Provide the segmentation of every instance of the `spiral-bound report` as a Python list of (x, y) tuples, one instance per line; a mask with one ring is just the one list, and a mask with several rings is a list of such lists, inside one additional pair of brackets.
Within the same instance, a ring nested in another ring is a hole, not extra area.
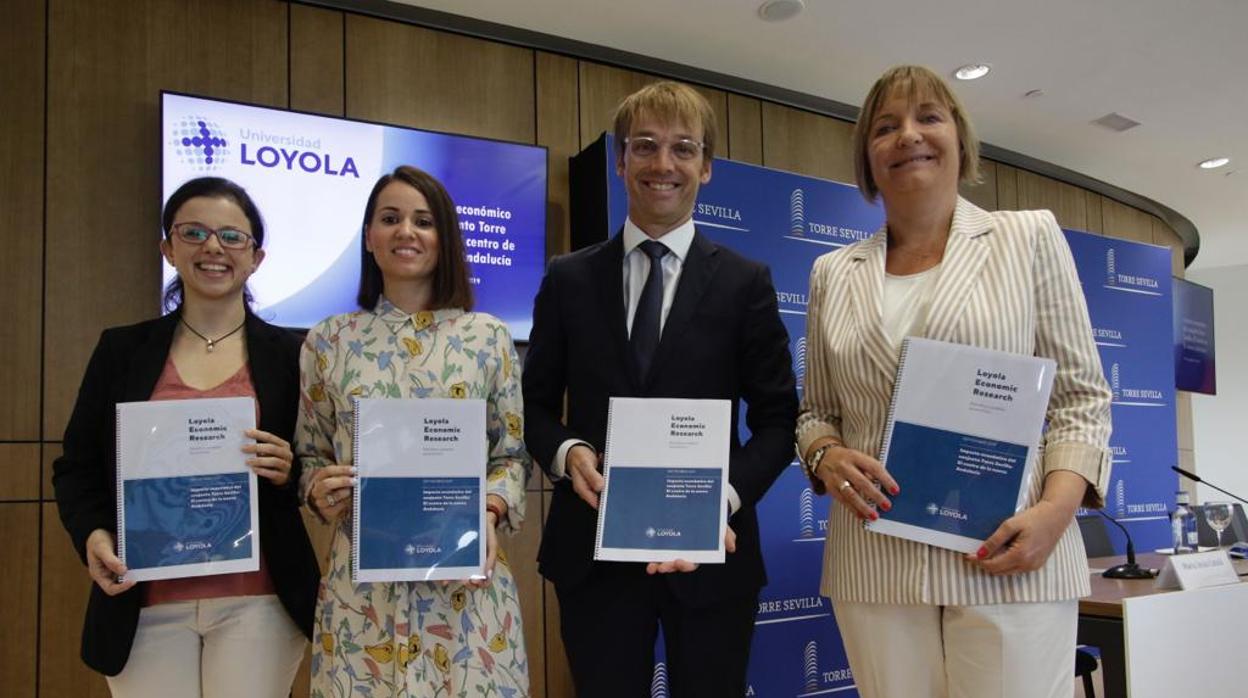
[(242, 446), (252, 442), (243, 432), (255, 426), (255, 404), (252, 398), (240, 397), (119, 403), (116, 408), (118, 555), (128, 568), (126, 579), (144, 581), (252, 571), (259, 570), (257, 479), (248, 467)]
[(487, 461), (486, 405), (482, 399), (362, 399), (355, 400), (354, 462), (358, 472), (353, 520), (353, 581), (358, 582), (380, 582), (466, 579), (482, 575), (485, 561), (485, 477)]
[(893, 507), (865, 525), (869, 530), (968, 553), (976, 551), (998, 526), (1024, 506), (1036, 461), (1056, 367), (1054, 360), (914, 337), (905, 338), (879, 459), (901, 487), (900, 494), (890, 497)]
[(610, 398), (608, 431), (604, 461), (606, 483), (601, 497), (594, 559), (619, 561), (658, 562), (679, 559), (697, 563), (723, 563), (727, 515), (726, 492), (730, 446), (731, 403), (726, 400)]

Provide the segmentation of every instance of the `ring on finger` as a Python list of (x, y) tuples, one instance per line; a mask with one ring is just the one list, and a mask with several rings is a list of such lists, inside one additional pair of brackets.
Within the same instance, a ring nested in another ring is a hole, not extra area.
[(336, 499), (332, 492), (326, 495), (326, 501), (330, 507), (334, 507), (336, 503)]
[(852, 489), (853, 485), (849, 480), (846, 480), (837, 488), (840, 493), (844, 494), (847, 490)]

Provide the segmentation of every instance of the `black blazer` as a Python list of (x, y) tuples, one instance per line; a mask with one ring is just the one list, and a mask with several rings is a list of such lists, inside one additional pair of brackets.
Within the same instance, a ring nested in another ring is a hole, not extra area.
[[(605, 441), (609, 397), (667, 397), (732, 400), (732, 419), (729, 479), (743, 503), (730, 522), (737, 536), (737, 549), (723, 565), (702, 565), (695, 573), (666, 575), (676, 596), (690, 605), (706, 604), (759, 589), (766, 583), (754, 506), (793, 458), (793, 436), (798, 406), (787, 333), (779, 317), (776, 294), (767, 268), (695, 233), (648, 379), (641, 384), (629, 369), (626, 318), (623, 290), (623, 243), (621, 234), (595, 246), (552, 260), (535, 302), (534, 321), (523, 373), (526, 418), (525, 439), (530, 452), (547, 472), (558, 448), (567, 438), (583, 439), (602, 451)], [(540, 572), (557, 585), (570, 588), (585, 579), (594, 564), (592, 560), (597, 513), (575, 494), (568, 479), (556, 481), (539, 553)], [(752, 437), (743, 445), (738, 438), (739, 400), (747, 404), (746, 423)], [(565, 389), (567, 394), (567, 420), (562, 421)]]
[[(104, 331), (91, 357), (65, 434), (63, 455), (54, 462), (53, 482), (61, 520), (85, 565), (85, 543), (92, 530), (102, 528), (116, 534), (115, 443), (115, 404), (149, 399), (167, 359), (179, 316), (176, 312), (160, 318)], [(299, 513), (297, 491), (301, 467), (296, 459), (288, 486), (276, 487), (263, 477), (259, 481), (259, 541), (278, 597), (298, 627), (310, 638), (320, 573), (316, 558)], [(296, 335), (266, 323), (249, 313), (246, 322), (246, 345), (249, 367), (260, 408), (259, 428), (293, 442), (299, 393), (298, 359), (301, 343)], [(124, 669), (135, 634), (140, 610), (139, 587), (110, 598), (93, 581), (83, 632), (81, 655), (87, 666), (112, 677)]]

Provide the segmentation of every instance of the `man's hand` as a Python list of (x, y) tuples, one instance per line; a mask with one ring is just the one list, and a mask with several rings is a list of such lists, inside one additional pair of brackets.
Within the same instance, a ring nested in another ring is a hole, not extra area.
[[(653, 562), (647, 564), (646, 572), (651, 575), (656, 574), (665, 574), (675, 572), (685, 573), (695, 571), (700, 565), (681, 559), (657, 563)], [(725, 549), (727, 553), (734, 553), (736, 548), (736, 536), (730, 524), (726, 527), (725, 538)]]
[(597, 511), (599, 505), (599, 495), (605, 487), (605, 480), (600, 470), (602, 459), (593, 449), (583, 444), (577, 444), (568, 450), (566, 457), (565, 470), (572, 481), (573, 490), (588, 504)]

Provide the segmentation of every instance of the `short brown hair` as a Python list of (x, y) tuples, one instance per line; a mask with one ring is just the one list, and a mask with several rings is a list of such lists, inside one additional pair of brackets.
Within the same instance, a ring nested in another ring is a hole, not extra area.
[(979, 161), (979, 142), (963, 105), (950, 87), (937, 73), (926, 67), (914, 65), (900, 65), (887, 70), (873, 85), (867, 96), (854, 129), (852, 142), (856, 182), (864, 198), (869, 202), (874, 202), (879, 194), (871, 171), (868, 152), (872, 124), (885, 101), (896, 94), (903, 93), (911, 100), (929, 96), (949, 110), (956, 128), (960, 146), (959, 178), (962, 183), (973, 184), (980, 182)]
[(433, 279), (431, 309), (459, 308), (465, 311), (472, 310), (474, 299), (465, 258), (465, 249), (455, 206), (444, 186), (433, 176), (415, 167), (403, 165), (379, 179), (370, 193), (364, 214), (361, 243), (361, 271), (357, 302), (365, 311), (375, 309), (384, 287), (384, 280), (377, 262), (367, 247), (367, 229), (372, 220), (380, 192), (392, 182), (402, 182), (414, 188), (424, 196), (430, 208), (438, 236), (438, 257)]
[(645, 86), (622, 100), (614, 114), (613, 129), (617, 159), (622, 158), (624, 151), (624, 141), (628, 136), (634, 122), (645, 115), (667, 122), (679, 122), (687, 126), (702, 125), (703, 159), (708, 163), (714, 158), (717, 130), (714, 111), (705, 97), (688, 85), (670, 81), (659, 81)]

